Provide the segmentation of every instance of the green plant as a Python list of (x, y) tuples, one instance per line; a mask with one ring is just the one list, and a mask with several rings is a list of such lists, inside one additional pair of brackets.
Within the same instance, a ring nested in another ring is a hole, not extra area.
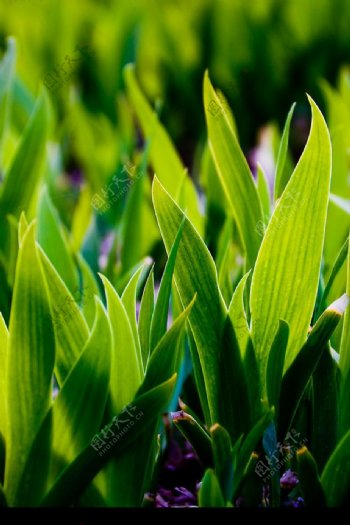
[[(16, 41), (10, 40), (0, 70), (0, 166), (4, 179), (0, 191), (0, 363), (0, 504), (14, 506), (140, 506), (151, 487), (165, 448), (161, 414), (173, 409), (172, 422), (193, 446), (206, 470), (198, 495), (199, 506), (279, 506), (281, 502), (280, 476), (288, 469), (296, 472), (299, 483), (293, 496), (302, 495), (306, 506), (344, 506), (350, 489), (350, 366), (350, 313), (349, 187), (347, 179), (348, 136), (337, 131), (338, 118), (346, 129), (350, 99), (348, 77), (344, 70), (339, 93), (324, 86), (329, 101), (331, 138), (320, 109), (309, 96), (312, 124), (304, 151), (295, 168), (288, 151), (290, 127), (294, 106), (288, 115), (277, 156), (274, 192), (269, 186), (261, 166), (255, 181), (240, 146), (234, 118), (223, 94), (213, 88), (207, 72), (204, 77), (204, 107), (209, 141), (200, 148), (200, 183), (206, 195), (203, 213), (196, 186), (166, 131), (141, 90), (133, 66), (126, 66), (124, 76), (128, 102), (134, 111), (145, 140), (137, 149), (129, 112), (124, 122), (125, 141), (119, 144), (126, 163), (113, 175), (111, 167), (121, 151), (112, 145), (116, 129), (99, 122), (111, 156), (91, 158), (86, 149), (95, 119), (88, 117), (80, 100), (70, 106), (71, 114), (82, 129), (81, 142), (75, 146), (86, 178), (70, 211), (58, 203), (64, 147), (56, 122), (56, 114), (44, 89), (35, 102), (23, 103), (25, 127), (23, 135), (11, 101), (18, 96), (18, 77), (15, 71)], [(190, 394), (184, 386), (185, 376), (194, 377), (195, 391)], [(216, 232), (210, 220), (215, 215), (219, 225)], [(155, 267), (145, 256), (154, 255)], [(155, 285), (160, 288), (155, 302)]]

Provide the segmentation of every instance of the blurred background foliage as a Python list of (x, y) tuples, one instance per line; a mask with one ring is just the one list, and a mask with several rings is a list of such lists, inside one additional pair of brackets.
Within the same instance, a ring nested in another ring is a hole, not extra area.
[(1, 0), (0, 32), (2, 49), (7, 35), (17, 36), (20, 50), (18, 69), (20, 78), (33, 95), (45, 77), (64, 62), (66, 56), (74, 59), (76, 46), (85, 47), (84, 60), (77, 62), (69, 83), (59, 87), (53, 98), (58, 107), (60, 119), (68, 115), (65, 96), (70, 84), (77, 90), (89, 115), (94, 117), (106, 134), (111, 133), (115, 125), (119, 129), (123, 115), (122, 82), (122, 68), (128, 62), (135, 62), (141, 86), (151, 101), (162, 100), (161, 118), (180, 151), (186, 165), (191, 165), (196, 145), (203, 134), (204, 115), (200, 96), (204, 69), (209, 68), (213, 83), (222, 89), (232, 106), (244, 150), (256, 142), (256, 129), (272, 119), (282, 124), (292, 101), (302, 99), (305, 108), (304, 92), (308, 92), (316, 99), (320, 98), (319, 79), (324, 78), (334, 84), (341, 64), (349, 62), (350, 50), (350, 35), (348, 27), (350, 4), (344, 0), (211, 0)]
[[(45, 181), (63, 226), (67, 228), (73, 251), (81, 251), (93, 270), (103, 268), (117, 286), (123, 287), (129, 271), (147, 254), (164, 264), (165, 254), (153, 213), (150, 196), (151, 177), (146, 177), (131, 190), (130, 181), (135, 182), (135, 170), (150, 163), (153, 173), (157, 169), (148, 154), (152, 132), (145, 133), (146, 113), (140, 128), (135, 124), (141, 119), (133, 96), (127, 95), (124, 83), (124, 66), (133, 62), (139, 84), (173, 142), (182, 162), (177, 165), (178, 170), (186, 168), (199, 192), (199, 206), (193, 205), (192, 220), (203, 234), (212, 253), (222, 259), (227, 235), (232, 225), (225, 223), (226, 206), (221, 189), (215, 181), (215, 171), (207, 149), (202, 90), (204, 71), (208, 68), (214, 85), (221, 89), (232, 108), (241, 145), (254, 172), (258, 161), (262, 162), (268, 181), (272, 181), (281, 131), (288, 111), (293, 101), (298, 102), (293, 118), (290, 136), (292, 158), (297, 159), (305, 143), (309, 127), (309, 112), (305, 92), (310, 94), (327, 114), (340, 114), (346, 126), (347, 113), (339, 109), (330, 86), (340, 85), (342, 96), (348, 92), (349, 76), (343, 66), (349, 64), (350, 50), (350, 3), (345, 0), (91, 0), (0, 0), (0, 53), (5, 52), (9, 35), (16, 38), (16, 75), (13, 82), (11, 123), (6, 135), (0, 166), (2, 174), (9, 167), (36, 100), (44, 84), (50, 99), (51, 117), (49, 152), (45, 168)], [(342, 232), (338, 239), (328, 246), (329, 261), (333, 259), (344, 236)], [(342, 153), (339, 169), (347, 169), (348, 161), (345, 145), (338, 148)], [(182, 204), (193, 201), (193, 186), (187, 184)], [(121, 191), (111, 205), (111, 180)], [(233, 247), (227, 266), (237, 257), (237, 248)], [(349, 186), (337, 194), (349, 199)], [(205, 211), (205, 222), (196, 216), (198, 210)], [(100, 205), (106, 198), (109, 202), (108, 209), (101, 210)]]

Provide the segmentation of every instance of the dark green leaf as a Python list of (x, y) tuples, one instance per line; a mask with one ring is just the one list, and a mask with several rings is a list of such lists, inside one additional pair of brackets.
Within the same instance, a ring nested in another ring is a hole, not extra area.
[(339, 322), (343, 313), (348, 303), (348, 299), (345, 295), (329, 307), (318, 320), (312, 329), (307, 340), (283, 378), (280, 399), (279, 422), (278, 428), (280, 436), (285, 435), (292, 421), (309, 381), (313, 374), (322, 355), (326, 348), (328, 341)]
[(317, 465), (314, 458), (305, 446), (297, 451), (298, 469), (298, 476), (302, 494), (306, 507), (312, 507), (317, 508), (326, 506), (325, 497), (318, 473)]
[(181, 410), (181, 411), (171, 413), (171, 420), (188, 441), (189, 441), (196, 452), (200, 460), (204, 467), (214, 466), (212, 448), (212, 441), (209, 435), (198, 423), (192, 416)]
[(141, 301), (139, 317), (138, 327), (141, 350), (144, 370), (146, 368), (150, 353), (150, 335), (152, 318), (154, 310), (154, 270), (153, 266), (147, 280), (144, 289)]
[(288, 158), (288, 147), (290, 126), (295, 107), (295, 103), (294, 102), (287, 116), (280, 144), (277, 160), (275, 180), (275, 188), (274, 197), (275, 201), (280, 198), (287, 184), (292, 173), (292, 169), (290, 165), (290, 161)]
[[(126, 432), (124, 427), (120, 430), (124, 432), (117, 440), (118, 446), (109, 443), (99, 452), (91, 446), (86, 447), (82, 453), (67, 467), (41, 503), (42, 506), (66, 506), (76, 502), (79, 497), (96, 475), (112, 457), (117, 457), (123, 453), (145, 430), (150, 425), (151, 425), (170, 401), (176, 379), (176, 375), (174, 377), (143, 395), (134, 399), (133, 404), (142, 415), (138, 422)], [(113, 422), (105, 427), (109, 427)]]
[(280, 319), (279, 327), (272, 345), (270, 351), (267, 366), (267, 375), (266, 379), (268, 400), (270, 407), (274, 406), (277, 414), (278, 414), (278, 406), (283, 373), (285, 354), (288, 342), (289, 332), (288, 324), (284, 321)]
[(185, 222), (185, 218), (184, 216), (177, 233), (172, 247), (169, 253), (169, 257), (162, 277), (158, 294), (157, 301), (152, 319), (150, 339), (150, 351), (152, 352), (166, 331), (168, 318), (169, 302), (172, 285), (172, 279), (174, 271), (177, 254)]
[(220, 487), (219, 483), (214, 471), (212, 469), (208, 469), (205, 473), (204, 477), (202, 481), (198, 496), (199, 507), (213, 507), (217, 508), (226, 506)]
[[(35, 231), (33, 223), (27, 230), (19, 250), (9, 329), (8, 352), (8, 362), (6, 383), (8, 409), (7, 413), (8, 423), (5, 482), (5, 489), (9, 504), (12, 505), (16, 499), (19, 484), (27, 458), (35, 436), (51, 404), (51, 386), (54, 363), (55, 348), (53, 330), (49, 312), (49, 306), (35, 241)], [(43, 447), (43, 458), (45, 455), (45, 448)], [(49, 443), (44, 440), (47, 448)]]
[(344, 505), (348, 505), (350, 490), (350, 429), (341, 440), (328, 461), (322, 473), (321, 481), (328, 506), (333, 507), (338, 507)]

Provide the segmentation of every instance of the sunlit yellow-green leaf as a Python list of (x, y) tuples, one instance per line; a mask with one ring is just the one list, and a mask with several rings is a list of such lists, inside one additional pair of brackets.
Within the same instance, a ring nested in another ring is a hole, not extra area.
[(110, 381), (112, 407), (113, 411), (117, 413), (132, 400), (137, 390), (141, 383), (143, 375), (143, 368), (141, 354), (138, 347), (136, 346), (132, 327), (125, 308), (121, 299), (111, 284), (105, 276), (101, 275), (102, 280), (105, 288), (107, 301), (108, 313), (112, 329), (112, 350), (111, 373), (111, 383)]
[(230, 207), (231, 212), (236, 222), (247, 257), (248, 269), (254, 266), (261, 240), (257, 227), (262, 218), (262, 211), (258, 193), (253, 178), (234, 131), (226, 108), (210, 83), (209, 77), (206, 72), (204, 80), (204, 100), (208, 131), (208, 137), (209, 145), (221, 183), (226, 194)]
[(290, 328), (290, 334), (286, 356), (286, 367), (290, 364), (306, 338), (311, 319), (316, 298), (321, 261), (331, 173), (331, 150), (328, 130), (320, 111), (314, 102), (310, 99), (312, 111), (312, 125), (308, 141), (303, 154), (278, 203), (269, 224), (260, 249), (253, 275), (250, 302), (252, 321), (252, 334), (255, 347), (260, 364), (261, 374), (264, 379), (268, 354), (280, 319), (286, 320)]
[(52, 324), (50, 317), (49, 305), (35, 241), (35, 229), (33, 223), (28, 229), (24, 237), (20, 248), (17, 262), (16, 275), (9, 330), (7, 373), (6, 377), (7, 427), (7, 446), (5, 480), (5, 489), (10, 505), (14, 502), (26, 460), (36, 434), (49, 408), (51, 401), (51, 387), (55, 348)]
[(72, 295), (54, 267), (44, 252), (40, 248), (40, 260), (48, 289), (51, 313), (51, 319), (54, 326), (55, 339), (56, 343), (56, 352), (55, 373), (59, 384), (63, 383), (67, 375), (76, 361), (84, 347), (89, 333), (88, 326), (80, 310), (76, 300)]
[[(218, 353), (221, 347), (221, 337), (226, 315), (226, 308), (218, 286), (215, 264), (205, 244), (189, 220), (185, 219), (182, 235), (178, 250), (175, 268), (175, 279), (183, 304), (188, 305), (196, 293), (198, 295), (189, 317), (189, 321), (197, 347), (203, 374), (212, 422), (220, 421), (219, 415), (219, 393), (220, 387)], [(153, 186), (153, 199), (156, 215), (161, 232), (168, 254), (173, 244), (183, 218), (184, 214), (165, 190), (156, 177)]]

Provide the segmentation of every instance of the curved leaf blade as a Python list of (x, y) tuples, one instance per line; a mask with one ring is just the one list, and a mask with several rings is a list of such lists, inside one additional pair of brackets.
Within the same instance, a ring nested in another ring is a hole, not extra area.
[(248, 269), (254, 266), (261, 240), (257, 226), (262, 219), (262, 211), (259, 196), (247, 162), (239, 145), (229, 117), (227, 109), (212, 86), (207, 71), (204, 78), (204, 101), (208, 132), (209, 145), (220, 180), (228, 200), (232, 214), (236, 222), (247, 257)]
[(16, 269), (16, 274), (9, 330), (7, 374), (7, 446), (5, 480), (5, 490), (10, 506), (14, 502), (27, 457), (36, 434), (51, 404), (51, 386), (54, 363), (55, 346), (52, 325), (50, 318), (48, 300), (45, 287), (42, 286), (43, 278), (35, 241), (34, 222), (28, 229), (20, 246)]
[[(219, 397), (220, 386), (218, 356), (221, 346), (221, 336), (226, 315), (226, 308), (218, 286), (215, 264), (205, 244), (189, 220), (186, 217), (178, 251), (175, 269), (175, 281), (183, 304), (189, 304), (195, 294), (198, 296), (189, 316), (189, 321), (197, 347), (205, 384), (211, 419), (210, 423), (220, 422), (219, 411)], [(157, 219), (166, 249), (169, 254), (184, 216), (183, 213), (163, 187), (156, 177), (153, 184), (153, 201)]]
[(259, 253), (253, 275), (250, 300), (252, 319), (252, 335), (260, 366), (264, 389), (267, 358), (280, 319), (284, 319), (290, 327), (290, 335), (286, 356), (286, 367), (290, 364), (306, 338), (312, 315), (317, 293), (324, 237), (331, 171), (331, 148), (328, 130), (322, 115), (315, 103), (309, 98), (312, 111), (312, 123), (309, 138), (303, 154), (276, 207), (265, 234)]

